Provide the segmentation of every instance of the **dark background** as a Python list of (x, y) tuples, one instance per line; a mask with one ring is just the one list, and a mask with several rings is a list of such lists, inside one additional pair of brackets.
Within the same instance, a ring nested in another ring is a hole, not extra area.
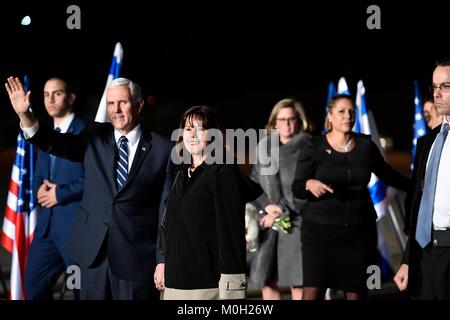
[[(124, 49), (122, 75), (138, 82), (143, 88), (145, 97), (151, 96), (144, 109), (143, 120), (155, 130), (168, 135), (175, 129), (184, 110), (193, 105), (206, 104), (218, 110), (226, 128), (263, 128), (274, 104), (279, 100), (288, 96), (300, 98), (319, 133), (322, 128), (328, 83), (344, 75), (354, 97), (357, 80), (364, 79), (369, 105), (373, 111), (380, 133), (393, 139), (394, 151), (389, 158), (391, 163), (393, 153), (402, 154), (403, 172), (408, 174), (414, 109), (413, 80), (418, 80), (423, 90), (430, 82), (435, 59), (450, 55), (450, 11), (445, 1), (387, 2), (375, 1), (253, 1), (229, 1), (211, 0), (207, 3), (186, 0), (180, 3), (168, 0), (107, 2), (81, 1), (35, 1), (7, 0), (0, 2), (0, 82), (5, 82), (8, 75), (30, 75), (33, 107), (43, 121), (49, 121), (43, 106), (42, 90), (45, 80), (52, 76), (60, 76), (71, 80), (78, 92), (77, 109), (86, 120), (93, 120), (106, 82), (115, 43), (120, 40)], [(0, 224), (2, 220), (19, 122), (2, 86), (0, 95)], [(81, 7), (81, 30), (68, 30), (66, 9), (72, 3)], [(367, 6), (377, 4), (381, 9), (381, 30), (367, 30)], [(7, 273), (10, 256), (0, 248), (0, 261), (4, 261), (3, 271)], [(24, 27), (19, 23), (26, 14), (32, 17), (31, 25)], [(283, 304), (277, 310), (291, 310)], [(375, 312), (386, 308), (371, 308)]]
[[(279, 99), (289, 96), (302, 100), (319, 133), (322, 127), (328, 82), (345, 76), (354, 97), (358, 79), (364, 80), (369, 105), (373, 111), (381, 134), (393, 138), (395, 150), (409, 151), (411, 146), (413, 115), (413, 80), (418, 80), (424, 90), (430, 82), (435, 59), (450, 55), (450, 11), (440, 2), (409, 3), (305, 1), (249, 2), (211, 1), (207, 3), (191, 2), (153, 1), (146, 3), (135, 1), (93, 3), (73, 0), (69, 1), (25, 3), (21, 1), (3, 1), (0, 5), (0, 80), (4, 82), (9, 75), (30, 75), (33, 107), (47, 121), (42, 102), (42, 90), (45, 79), (58, 74), (72, 81), (78, 93), (77, 111), (88, 120), (93, 120), (105, 85), (115, 43), (120, 40), (124, 49), (122, 75), (138, 82), (143, 88), (145, 97), (154, 96), (144, 109), (144, 121), (156, 130), (168, 136), (177, 125), (183, 111), (193, 104), (208, 104), (217, 110), (227, 128), (262, 128), (266, 123), (270, 110)], [(0, 88), (0, 148), (15, 147), (18, 122), (10, 106), (5, 90)], [(81, 7), (81, 30), (68, 30), (66, 7), (75, 3)], [(366, 9), (372, 3), (381, 7), (381, 30), (368, 30)], [(32, 24), (25, 27), (19, 23), (25, 15), (31, 16)]]

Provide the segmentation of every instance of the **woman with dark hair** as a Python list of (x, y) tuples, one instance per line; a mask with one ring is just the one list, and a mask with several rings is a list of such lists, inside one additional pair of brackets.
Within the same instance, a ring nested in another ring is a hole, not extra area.
[(303, 291), (303, 300), (321, 299), (326, 288), (344, 290), (346, 299), (362, 299), (367, 294), (367, 266), (378, 263), (376, 259), (377, 246), (376, 213), (367, 188), (372, 172), (383, 182), (405, 191), (409, 184), (409, 179), (396, 172), (384, 160), (378, 148), (369, 136), (352, 132), (355, 121), (355, 106), (350, 96), (341, 94), (332, 98), (328, 108), (326, 123), (327, 132), (322, 136), (314, 137), (298, 159), (295, 180), (292, 186), (295, 197), (308, 200), (303, 209), (302, 236), (304, 286)]
[[(155, 284), (157, 288), (164, 291), (164, 300), (195, 299), (244, 299), (247, 287), (246, 272), (245, 222), (245, 203), (256, 199), (262, 192), (259, 186), (246, 177), (235, 164), (221, 164), (225, 150), (218, 120), (212, 109), (205, 106), (195, 106), (184, 112), (180, 126), (183, 132), (178, 148), (178, 154), (183, 161), (179, 168), (163, 219), (164, 230), (163, 247), (166, 264), (160, 264), (155, 275)], [(162, 279), (162, 268), (165, 274)]]

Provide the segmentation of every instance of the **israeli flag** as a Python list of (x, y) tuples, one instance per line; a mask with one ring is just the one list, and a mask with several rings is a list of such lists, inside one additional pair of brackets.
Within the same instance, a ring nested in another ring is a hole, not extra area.
[[(362, 79), (357, 83), (356, 106), (356, 121), (360, 125), (354, 127), (359, 127), (359, 131), (353, 130), (356, 132), (371, 135), (372, 140), (378, 147), (383, 157), (385, 157), (383, 147), (382, 149), (379, 134), (372, 112), (366, 103), (365, 89)], [(395, 193), (394, 189), (385, 185), (372, 172), (368, 188), (379, 220), (384, 216), (387, 208)]]
[[(325, 122), (327, 117), (328, 109), (329, 104), (331, 100), (336, 94), (336, 87), (333, 81), (330, 81), (328, 87), (328, 92), (326, 104), (324, 119), (324, 124)], [(322, 131), (322, 134), (325, 134), (326, 132), (325, 126)]]
[(336, 87), (333, 81), (330, 81), (329, 84), (328, 88), (327, 105), (326, 107), (328, 107), (328, 105), (333, 96), (335, 96), (337, 91), (336, 88)]
[(423, 109), (422, 100), (419, 85), (417, 81), (414, 81), (415, 97), (414, 99), (415, 111), (413, 129), (413, 138), (411, 156), (411, 172), (413, 171), (414, 159), (416, 151), (417, 139), (426, 134), (427, 130), (427, 126), (424, 118), (422, 113)]
[(112, 61), (108, 76), (106, 85), (96, 114), (95, 121), (101, 123), (106, 122), (110, 122), (107, 114), (106, 97), (106, 90), (112, 81), (120, 76), (120, 71), (123, 59), (123, 49), (119, 41), (115, 47)]

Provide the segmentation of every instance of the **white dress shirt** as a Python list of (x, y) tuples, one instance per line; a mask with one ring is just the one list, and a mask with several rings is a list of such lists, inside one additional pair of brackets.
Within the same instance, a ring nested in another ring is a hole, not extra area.
[(58, 125), (55, 125), (54, 123), (54, 129), (56, 129), (56, 127), (60, 128), (60, 132), (62, 133), (66, 133), (68, 130), (75, 116), (74, 113), (72, 113), (65, 119), (64, 119), (62, 123)]

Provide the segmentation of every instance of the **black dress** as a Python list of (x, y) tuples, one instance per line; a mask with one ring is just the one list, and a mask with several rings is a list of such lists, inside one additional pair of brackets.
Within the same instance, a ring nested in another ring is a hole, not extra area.
[[(304, 217), (302, 229), (304, 286), (340, 289), (345, 291), (362, 293), (366, 291), (367, 267), (373, 264), (379, 264), (376, 257), (377, 248), (376, 213), (367, 187), (372, 171), (383, 182), (405, 191), (409, 184), (409, 179), (396, 172), (385, 162), (376, 145), (371, 141), (370, 136), (354, 134), (355, 147), (349, 152), (343, 153), (335, 151), (328, 143), (325, 136), (315, 137), (299, 158), (293, 189), (295, 196), (309, 200), (304, 208)], [(314, 197), (305, 187), (307, 179), (316, 179), (330, 186), (335, 191), (318, 198)]]

